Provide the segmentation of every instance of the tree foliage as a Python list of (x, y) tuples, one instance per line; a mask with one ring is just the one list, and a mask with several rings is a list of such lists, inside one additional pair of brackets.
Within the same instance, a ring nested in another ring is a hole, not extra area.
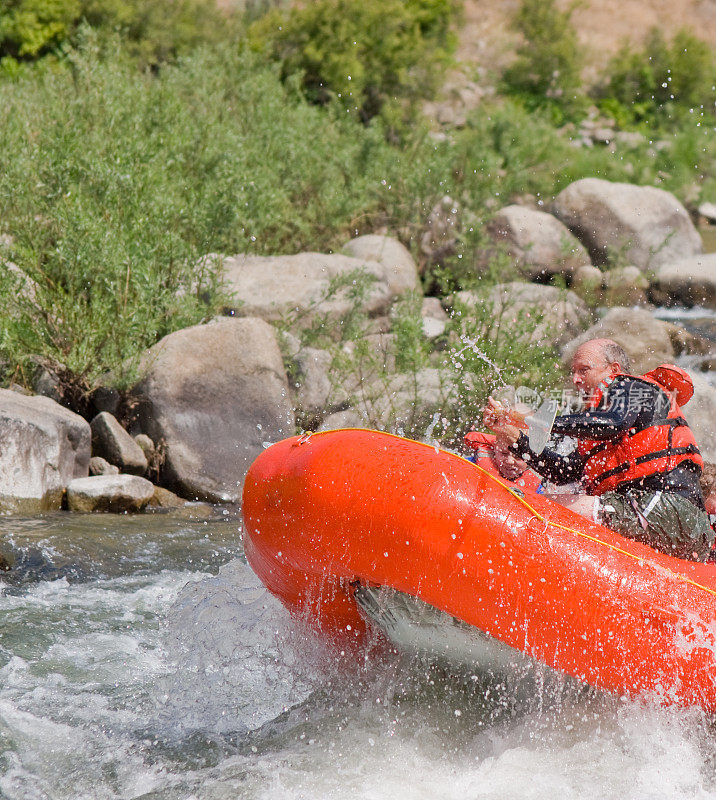
[(67, 39), (82, 14), (81, 0), (0, 0), (0, 57), (9, 57), (17, 59), (34, 58), (47, 52)]
[(636, 50), (626, 42), (608, 65), (599, 94), (606, 109), (611, 111), (624, 122), (646, 120), (672, 115), (678, 108), (702, 110), (713, 114), (716, 97), (716, 62), (710, 46), (686, 29), (679, 30), (670, 42), (665, 39), (663, 33), (655, 27), (649, 34), (643, 49)]
[(124, 39), (124, 46), (139, 62), (141, 67), (152, 66), (185, 52), (191, 47), (201, 42), (216, 42), (227, 37), (227, 28), (231, 27), (230, 21), (218, 11), (215, 0), (0, 0), (0, 60), (4, 61), (5, 71), (12, 71), (12, 65), (59, 53), (75, 42), (81, 25), (85, 21), (93, 27), (108, 34), (121, 33)]
[[(658, 150), (645, 138), (635, 144), (615, 142), (616, 153), (601, 147), (575, 149), (545, 114), (504, 99), (479, 106), (461, 129), (438, 141), (410, 129), (400, 142), (387, 138), (380, 118), (365, 126), (354, 116), (306, 101), (304, 94), (282, 83), (278, 66), (233, 44), (202, 48), (155, 71), (138, 71), (117, 40), (99, 46), (91, 29), (84, 28), (82, 45), (66, 52), (67, 69), (27, 69), (13, 81), (0, 81), (0, 105), (5, 115), (0, 142), (0, 261), (9, 260), (20, 270), (0, 269), (0, 359), (10, 365), (10, 375), (34, 356), (64, 364), (78, 379), (90, 381), (111, 369), (120, 377), (120, 367), (163, 335), (212, 315), (222, 304), (219, 263), (203, 257), (210, 253), (286, 253), (339, 250), (350, 237), (383, 229), (395, 233), (418, 255), (430, 210), (447, 194), (461, 207), (454, 254), (424, 265), (424, 283), (449, 291), (507, 278), (501, 264), (492, 276), (480, 268), (485, 222), (492, 211), (529, 192), (544, 203), (573, 180), (589, 176), (661, 186), (682, 198), (699, 185), (704, 200), (716, 199), (712, 177), (716, 172), (713, 126), (680, 126)], [(412, 306), (396, 327), (401, 346), (398, 361), (419, 364), (422, 351), (408, 346), (419, 327)]]
[(296, 76), (309, 99), (320, 104), (336, 98), (349, 112), (356, 112), (364, 122), (372, 119), (388, 105), (397, 102), (411, 103), (432, 93), (455, 45), (453, 27), (458, 8), (456, 0), (317, 0), (289, 11), (273, 10), (251, 26), (249, 35), (253, 48), (267, 52), (280, 63), (282, 77), (286, 79)]
[(573, 99), (576, 90), (581, 84), (580, 72), (583, 60), (571, 18), (576, 4), (572, 4), (565, 10), (560, 10), (553, 0), (522, 0), (513, 22), (518, 31), (522, 34), (523, 40), (517, 49), (517, 59), (504, 73), (504, 86), (512, 93), (522, 94), (538, 102), (551, 100), (566, 103)]

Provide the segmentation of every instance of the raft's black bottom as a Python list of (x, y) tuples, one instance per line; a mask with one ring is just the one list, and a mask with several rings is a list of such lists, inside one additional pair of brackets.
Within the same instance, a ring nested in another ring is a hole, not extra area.
[(482, 631), (415, 597), (385, 586), (371, 587), (360, 585), (355, 590), (356, 602), (369, 624), (378, 628), (399, 651), (448, 664), (454, 668), (490, 675), (511, 691), (529, 692), (550, 687), (566, 688), (565, 683), (579, 686), (575, 680), (550, 668)]

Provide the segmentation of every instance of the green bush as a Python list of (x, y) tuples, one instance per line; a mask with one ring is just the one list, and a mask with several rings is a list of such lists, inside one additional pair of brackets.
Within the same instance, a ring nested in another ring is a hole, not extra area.
[(708, 44), (684, 29), (676, 33), (669, 44), (659, 29), (652, 29), (643, 49), (635, 51), (632, 45), (625, 43), (608, 65), (598, 94), (603, 108), (624, 124), (642, 121), (663, 121), (677, 113), (689, 110), (714, 114), (716, 67), (713, 53)]
[(274, 70), (251, 56), (226, 47), (205, 49), (154, 76), (140, 74), (120, 52), (103, 60), (91, 40), (70, 55), (71, 71), (24, 73), (13, 83), (0, 83), (0, 103), (7, 113), (0, 143), (0, 233), (10, 234), (13, 242), (0, 253), (18, 265), (37, 286), (32, 300), (19, 295), (8, 271), (0, 272), (0, 352), (14, 369), (34, 354), (65, 365), (78, 382), (92, 383), (101, 373), (119, 368), (166, 333), (208, 317), (221, 303), (214, 264), (199, 273), (194, 265), (204, 253), (273, 253), (336, 249), (357, 232), (409, 219), (416, 223), (440, 192), (441, 159), (447, 161), (448, 148), (438, 152), (419, 144), (412, 157), (387, 144), (383, 132), (325, 112), (285, 90)]
[(234, 18), (221, 13), (213, 0), (0, 0), (0, 58), (6, 73), (14, 74), (16, 62), (31, 61), (51, 54), (60, 55), (64, 49), (77, 41), (77, 36), (83, 20), (106, 35), (120, 33), (124, 39), (124, 47), (143, 67), (156, 65), (181, 54), (200, 43), (214, 43), (228, 38), (234, 30)]
[[(348, 290), (351, 307), (339, 325), (312, 312), (304, 317), (292, 314), (280, 327), (296, 334), (304, 346), (323, 348), (331, 355), (329, 404), (356, 409), (368, 426), (416, 438), (435, 437), (445, 445), (459, 447), (465, 432), (476, 422), (481, 426), (481, 414), (490, 393), (508, 383), (543, 392), (559, 389), (565, 377), (554, 347), (532, 343), (536, 329), (544, 326), (546, 313), (535, 305), (516, 310), (490, 297), (490, 287), (484, 284), (467, 300), (453, 299), (451, 318), (438, 342), (428, 340), (423, 330), (422, 295), (408, 293), (393, 305), (391, 334), (380, 343), (371, 334), (372, 324), (363, 307), (369, 284), (359, 272), (332, 282), (321, 301)], [(298, 416), (299, 427), (314, 430), (323, 418), (308, 414)], [(299, 383), (304, 379), (292, 357), (285, 355), (288, 373)]]
[(255, 49), (267, 52), (281, 64), (281, 74), (285, 80), (295, 75), (310, 101), (321, 103), (336, 99), (346, 111), (358, 114), (363, 122), (368, 121), (397, 102), (411, 107), (416, 100), (428, 96), (434, 91), (455, 44), (453, 26), (457, 11), (457, 0), (318, 0), (287, 11), (273, 10), (249, 27), (249, 39)]
[(464, 433), (471, 423), (481, 427), (482, 411), (486, 404), (488, 396), (506, 384), (524, 386), (541, 393), (561, 389), (565, 375), (555, 348), (544, 343), (534, 344), (532, 339), (536, 329), (548, 319), (548, 310), (537, 306), (525, 307), (516, 312), (512, 309), (490, 299), (489, 287), (482, 287), (474, 293), (470, 302), (454, 301), (448, 331), (451, 343), (441, 360), (444, 368), (452, 375), (451, 383), (454, 388), (454, 401), (451, 406), (443, 409), (443, 439), (454, 445), (460, 445)]
[(517, 47), (517, 59), (503, 74), (503, 86), (508, 93), (523, 97), (530, 106), (544, 106), (562, 109), (576, 105), (580, 94), (582, 58), (571, 16), (575, 7), (573, 2), (564, 12), (556, 7), (555, 0), (522, 0), (514, 19), (514, 25), (522, 35), (524, 41)]
[(237, 18), (219, 11), (216, 0), (103, 0), (82, 0), (82, 17), (94, 28), (111, 33), (119, 32), (124, 39), (123, 48), (138, 61), (140, 67), (154, 66), (186, 53), (199, 44), (214, 44), (231, 39), (237, 30)]
[(69, 37), (81, 15), (81, 0), (0, 0), (0, 58), (25, 59), (38, 57), (57, 47)]
[[(287, 108), (285, 95), (273, 74), (226, 50), (205, 54), (163, 73), (160, 78), (140, 77), (120, 58), (101, 64), (89, 48), (71, 55), (73, 73), (27, 76), (16, 83), (0, 85), (0, 102), (8, 113), (0, 145), (0, 218), (13, 240), (6, 253), (37, 285), (33, 299), (17, 295), (8, 279), (3, 283), (1, 349), (13, 365), (35, 354), (65, 365), (78, 381), (90, 382), (107, 369), (114, 369), (170, 331), (202, 320), (218, 306), (217, 276), (210, 262), (202, 273), (194, 267), (199, 257), (209, 252), (236, 252), (284, 245), (306, 225), (312, 212), (323, 223), (332, 197), (340, 206), (341, 155), (329, 126), (323, 127), (316, 111), (301, 105)], [(331, 157), (312, 153), (316, 140), (337, 151), (333, 170), (327, 166)], [(298, 220), (294, 210), (315, 193), (316, 199), (310, 212)], [(297, 175), (291, 153), (300, 163), (302, 174)]]

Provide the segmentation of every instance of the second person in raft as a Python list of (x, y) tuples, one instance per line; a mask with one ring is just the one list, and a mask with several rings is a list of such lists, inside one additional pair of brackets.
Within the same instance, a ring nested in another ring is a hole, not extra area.
[(495, 435), (471, 430), (465, 437), (464, 441), (466, 448), (472, 451), (468, 459), (493, 475), (514, 483), (516, 487), (521, 489), (526, 488), (539, 494), (544, 494), (542, 477), (529, 468), (528, 464), (520, 458), (506, 444), (497, 445)]
[(662, 552), (684, 559), (705, 561), (711, 553), (714, 537), (706, 512), (699, 482), (703, 461), (692, 432), (683, 417), (680, 406), (690, 400), (693, 390), (688, 374), (671, 365), (665, 365), (641, 376), (629, 375), (629, 358), (619, 344), (607, 339), (594, 339), (582, 344), (575, 353), (571, 365), (572, 382), (585, 400), (586, 410), (556, 417), (552, 434), (576, 438), (577, 449), (565, 456), (547, 447), (538, 455), (530, 451), (528, 438), (512, 421), (500, 405), (491, 399), (485, 411), (485, 424), (496, 432), (498, 442), (529, 462), (531, 467), (554, 484), (562, 484), (581, 480), (590, 498), (580, 496), (569, 504), (574, 510), (594, 518), (621, 534), (645, 543)]

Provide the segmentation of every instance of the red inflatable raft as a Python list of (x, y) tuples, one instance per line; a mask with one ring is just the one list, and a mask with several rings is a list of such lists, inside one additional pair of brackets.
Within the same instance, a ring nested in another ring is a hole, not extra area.
[(245, 551), (250, 564), (271, 592), (288, 607), (328, 633), (360, 639), (367, 628), (353, 596), (357, 586), (388, 586), (424, 601), (536, 660), (601, 689), (632, 696), (651, 692), (666, 702), (699, 705), (716, 712), (716, 567), (677, 560), (625, 538), (531, 492), (521, 493), (463, 458), (433, 447), (380, 432), (343, 430), (287, 439), (265, 450), (250, 468), (244, 487)]

